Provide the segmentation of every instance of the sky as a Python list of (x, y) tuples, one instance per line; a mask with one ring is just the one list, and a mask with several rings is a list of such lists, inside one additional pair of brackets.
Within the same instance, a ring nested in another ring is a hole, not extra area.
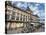
[(16, 2), (14, 1), (11, 3), (18, 7), (24, 10), (28, 9), (27, 8), (28, 5), (29, 7), (33, 12), (33, 15), (38, 15), (41, 19), (45, 18), (45, 4), (43, 3), (39, 3), (27, 2)]

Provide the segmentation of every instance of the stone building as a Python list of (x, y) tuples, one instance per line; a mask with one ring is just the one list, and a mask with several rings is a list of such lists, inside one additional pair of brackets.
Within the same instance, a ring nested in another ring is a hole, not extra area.
[(39, 25), (39, 21), (38, 18), (40, 18), (36, 15), (31, 15), (32, 17), (32, 22), (31, 20), (32, 23), (31, 24), (35, 25), (33, 26), (38, 26)]
[(11, 5), (11, 3), (7, 2), (5, 5), (5, 26), (6, 32), (12, 30), (14, 30), (18, 33), (23, 32), (21, 33), (28, 32), (32, 32), (32, 29), (34, 29), (33, 24), (34, 26), (38, 25), (37, 17), (38, 18), (40, 18), (36, 15), (32, 15), (32, 12), (29, 8), (29, 6), (27, 10), (22, 10), (21, 8)]
[(22, 32), (24, 31), (27, 32), (28, 30), (27, 25), (28, 27), (30, 22), (31, 24), (31, 17), (32, 11), (28, 9), (25, 11), (17, 7), (15, 7), (11, 5), (8, 5), (7, 3), (5, 10), (5, 14), (6, 18), (5, 23), (6, 21), (6, 26), (5, 27), (7, 28), (7, 32), (9, 30), (15, 30), (19, 32), (23, 31)]

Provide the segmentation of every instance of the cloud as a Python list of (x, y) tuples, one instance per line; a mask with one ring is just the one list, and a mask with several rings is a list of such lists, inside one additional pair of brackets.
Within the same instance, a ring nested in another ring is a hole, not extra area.
[(38, 14), (39, 10), (38, 12), (38, 7), (36, 6), (33, 7), (32, 4), (29, 8), (33, 11), (33, 15), (34, 15)]
[(36, 4), (35, 5), (35, 6), (39, 6), (41, 4), (38, 3)]
[(19, 3), (18, 2), (17, 7), (21, 7), (21, 3)]
[(37, 14), (38, 16), (39, 12), (38, 9), (37, 11), (36, 9), (33, 13), (35, 16)]
[[(34, 3), (30, 4), (30, 2), (28, 5), (31, 10), (32, 10), (34, 15), (38, 14), (36, 15), (40, 16), (40, 18), (44, 17), (45, 16), (44, 13), (45, 15), (44, 8), (44, 4), (38, 3)], [(23, 2), (25, 3), (23, 4), (20, 2), (15, 2), (17, 3), (13, 2), (12, 1), (12, 5), (13, 3), (17, 5), (16, 6), (22, 9), (26, 10), (27, 8), (27, 3)]]
[(43, 5), (42, 3), (38, 6), (39, 10), (44, 10), (45, 8), (44, 4)]
[(44, 18), (45, 18), (45, 14), (44, 10), (39, 10), (39, 14), (38, 14), (42, 20), (43, 17)]

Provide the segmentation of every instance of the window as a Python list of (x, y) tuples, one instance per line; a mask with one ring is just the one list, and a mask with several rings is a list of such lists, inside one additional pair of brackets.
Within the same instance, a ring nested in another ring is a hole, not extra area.
[(27, 20), (27, 15), (26, 17), (26, 22)]
[(23, 21), (25, 21), (25, 14), (23, 17)]
[(15, 18), (15, 16), (13, 14), (11, 18), (13, 21)]
[(31, 21), (31, 17), (29, 15), (29, 21)]
[(20, 19), (22, 22), (22, 15), (21, 13)]
[(25, 17), (25, 22), (26, 20), (26, 15)]
[(12, 15), (15, 15), (15, 12), (12, 12)]
[(19, 20), (19, 13), (17, 13), (16, 18), (16, 20)]
[(22, 22), (23, 20), (23, 14), (22, 16)]
[(29, 15), (28, 17), (28, 22), (29, 20)]
[(14, 20), (15, 20), (15, 12), (13, 12), (11, 16), (12, 16), (11, 19)]
[(28, 20), (28, 15), (27, 17), (27, 22)]
[(7, 10), (7, 14), (12, 14), (12, 11), (11, 10)]
[(7, 20), (9, 20), (10, 16), (11, 15), (7, 15)]
[(8, 30), (10, 26), (10, 22), (8, 22), (7, 24), (7, 28)]
[(17, 15), (16, 20), (19, 20), (19, 17)]

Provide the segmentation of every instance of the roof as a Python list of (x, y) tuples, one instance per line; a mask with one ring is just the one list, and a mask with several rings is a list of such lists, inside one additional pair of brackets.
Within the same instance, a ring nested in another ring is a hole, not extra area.
[(31, 15), (34, 16), (39, 18), (39, 16), (37, 15)]
[[(11, 3), (9, 4), (10, 3), (6, 3), (6, 7), (8, 5), (13, 7), (14, 8), (18, 9), (29, 14), (32, 13), (32, 12), (29, 8), (28, 6), (26, 10), (24, 10), (16, 6), (11, 5)], [(31, 13), (29, 13), (29, 12), (30, 12)]]

